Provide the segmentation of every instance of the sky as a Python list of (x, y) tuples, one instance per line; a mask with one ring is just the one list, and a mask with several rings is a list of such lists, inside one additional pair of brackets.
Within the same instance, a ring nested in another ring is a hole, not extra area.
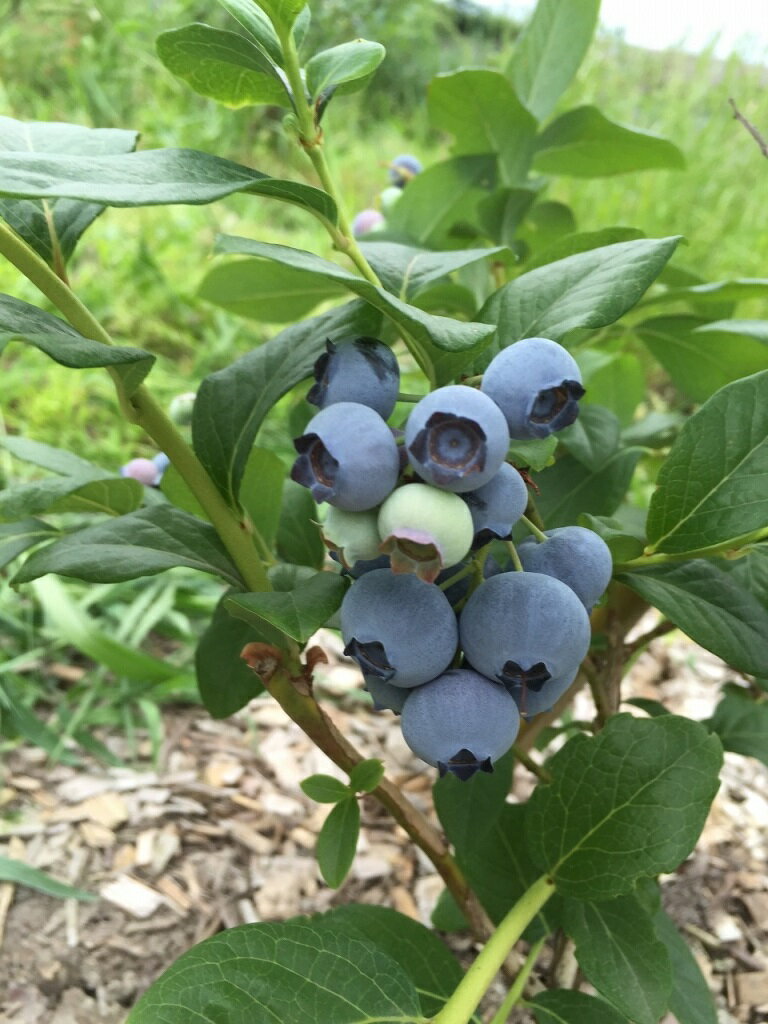
[[(749, 60), (768, 62), (768, 0), (601, 0), (601, 23), (606, 28), (620, 31), (628, 43), (651, 49), (662, 49), (676, 45), (693, 52), (699, 52), (717, 36), (715, 52), (723, 58), (736, 51)], [(478, 0), (482, 5), (497, 9), (505, 9), (518, 16), (525, 16), (535, 6), (532, 0)]]

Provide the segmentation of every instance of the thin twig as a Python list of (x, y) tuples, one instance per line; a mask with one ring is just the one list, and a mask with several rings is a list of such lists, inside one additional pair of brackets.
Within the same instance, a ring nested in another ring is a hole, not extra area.
[(729, 102), (733, 110), (733, 117), (742, 124), (753, 138), (757, 144), (763, 156), (768, 158), (768, 143), (757, 128), (740, 112), (733, 98), (729, 98)]
[(636, 653), (636, 652), (646, 647), (654, 640), (672, 631), (677, 628), (674, 623), (667, 620), (663, 620), (654, 627), (631, 642), (624, 644), (624, 656), (626, 661)]

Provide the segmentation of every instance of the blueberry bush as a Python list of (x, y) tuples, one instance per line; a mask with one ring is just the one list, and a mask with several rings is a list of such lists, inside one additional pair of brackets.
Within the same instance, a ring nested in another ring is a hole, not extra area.
[[(673, 142), (615, 123), (594, 106), (560, 109), (596, 27), (598, 0), (541, 0), (504, 66), (442, 73), (429, 85), (428, 108), (434, 128), (452, 138), (451, 155), (433, 163), (405, 152), (391, 158), (376, 208), (350, 217), (327, 155), (335, 110), (373, 75), (386, 54), (378, 43), (357, 38), (311, 54), (303, 46), (311, 14), (304, 0), (218, 0), (232, 18), (229, 29), (195, 22), (161, 34), (156, 45), (163, 64), (198, 93), (231, 108), (264, 105), (282, 110), (284, 130), (306, 156), (306, 180), (286, 180), (204, 151), (137, 148), (136, 132), (0, 118), (0, 253), (43, 293), (47, 309), (0, 295), (0, 347), (19, 341), (72, 369), (104, 368), (113, 380), (120, 413), (153, 440), (160, 454), (111, 471), (33, 439), (6, 437), (8, 450), (50, 474), (0, 492), (0, 559), (19, 588), (49, 573), (91, 582), (119, 582), (185, 565), (218, 579), (222, 597), (196, 653), (199, 693), (212, 716), (231, 715), (264, 689), (350, 779), (312, 776), (303, 785), (312, 799), (334, 805), (317, 840), (318, 865), (329, 886), (340, 886), (355, 856), (361, 794), (373, 794), (434, 864), (446, 886), (433, 918), (437, 930), (468, 929), (484, 947), (465, 974), (435, 932), (385, 907), (350, 905), (308, 918), (229, 929), (190, 950), (153, 985), (129, 1015), (130, 1024), (220, 1022), (467, 1024), (502, 966), (509, 986), (492, 1024), (525, 1006), (541, 1024), (655, 1024), (670, 1010), (681, 1024), (715, 1024), (715, 1006), (694, 958), (661, 907), (658, 875), (675, 870), (694, 848), (718, 786), (723, 748), (768, 760), (768, 324), (738, 316), (738, 303), (768, 295), (768, 279), (703, 280), (675, 260), (681, 237), (648, 238), (627, 225), (579, 232), (570, 208), (546, 197), (551, 176), (595, 177), (685, 166)], [(81, 236), (106, 207), (210, 203), (233, 194), (290, 204), (322, 226), (329, 242), (323, 254), (238, 236), (220, 236), (202, 290), (207, 301), (259, 317), (272, 299), (296, 311), (295, 321), (163, 410), (147, 385), (155, 356), (110, 335), (68, 284), (67, 266)], [(438, 831), (385, 775), (336, 730), (312, 691), (313, 670), (326, 655), (309, 641), (322, 626), (338, 629), (374, 700), (434, 777)], [(636, 652), (674, 626), (723, 659), (736, 672), (710, 721), (669, 714), (659, 702), (623, 706), (622, 680)], [(555, 934), (571, 943), (590, 992), (527, 985), (546, 942)], [(507, 802), (516, 759), (538, 777), (528, 802)], [(563, 720), (576, 691), (588, 685), (595, 703), (594, 722)], [(293, 461), (269, 441), (282, 431), (293, 439)], [(627, 640), (651, 608), (657, 624)]]

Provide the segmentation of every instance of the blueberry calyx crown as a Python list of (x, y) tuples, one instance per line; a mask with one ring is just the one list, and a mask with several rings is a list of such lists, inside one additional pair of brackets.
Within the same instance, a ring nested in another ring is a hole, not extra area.
[(479, 759), (473, 752), (466, 748), (462, 748), (446, 762), (438, 761), (437, 766), (441, 778), (450, 772), (462, 781), (466, 781), (478, 771), (493, 773), (493, 768), (490, 757)]
[(487, 448), (486, 444), (487, 438), (481, 427), (472, 419), (438, 411), (433, 413), (408, 448), (422, 465), (428, 466), (436, 483), (447, 484), (475, 472), (481, 472), (485, 469)]
[(558, 431), (572, 424), (577, 418), (579, 414), (578, 400), (587, 392), (580, 382), (573, 380), (565, 380), (558, 386), (539, 391), (532, 405), (529, 418), (533, 424), (552, 426), (553, 431)]
[(433, 583), (444, 566), (443, 558), (439, 548), (428, 533), (404, 528), (387, 537), (381, 545), (381, 550), (390, 557), (390, 570), (396, 574), (411, 573), (427, 583)]
[(539, 692), (547, 681), (552, 677), (544, 662), (537, 662), (528, 669), (524, 669), (516, 662), (509, 660), (504, 665), (501, 672), (497, 674), (497, 678), (511, 695), (514, 690), (530, 690), (534, 692)]
[(299, 455), (291, 470), (290, 476), (296, 482), (308, 488), (316, 501), (325, 501), (334, 495), (339, 467), (339, 462), (330, 453), (318, 435), (310, 432), (295, 439), (294, 446)]
[(386, 681), (392, 678), (395, 673), (396, 669), (389, 663), (384, 645), (379, 641), (360, 642), (354, 636), (345, 647), (343, 652), (345, 656), (354, 658), (359, 664), (364, 674), (371, 675)]

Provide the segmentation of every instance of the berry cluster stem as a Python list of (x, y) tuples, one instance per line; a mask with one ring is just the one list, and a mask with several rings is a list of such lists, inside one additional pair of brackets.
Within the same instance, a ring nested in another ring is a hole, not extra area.
[(432, 1024), (468, 1024), (480, 1001), (504, 962), (511, 949), (521, 936), (525, 929), (555, 891), (553, 879), (542, 875), (528, 889), (503, 919), (443, 1008), (434, 1018)]

